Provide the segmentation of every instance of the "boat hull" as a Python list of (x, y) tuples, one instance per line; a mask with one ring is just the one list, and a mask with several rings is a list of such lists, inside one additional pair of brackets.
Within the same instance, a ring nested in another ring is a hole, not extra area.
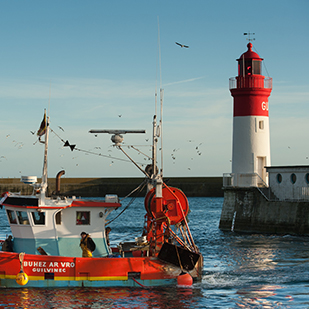
[[(94, 258), (66, 257), (55, 256), (25, 255), (21, 264), (18, 253), (0, 252), (0, 287), (6, 288), (35, 287), (124, 287), (152, 286), (177, 285), (177, 278), (181, 272), (180, 268), (168, 263), (161, 261), (157, 258), (151, 257), (120, 257)], [(22, 270), (28, 276), (28, 282), (24, 285), (19, 285), (16, 281), (16, 276)], [(194, 270), (191, 275), (194, 278), (197, 272)]]

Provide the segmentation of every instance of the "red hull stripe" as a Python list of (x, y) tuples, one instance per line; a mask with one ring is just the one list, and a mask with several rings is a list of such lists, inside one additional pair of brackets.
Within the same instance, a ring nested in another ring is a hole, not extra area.
[[(128, 280), (128, 276), (75, 276), (77, 277), (71, 276), (58, 276), (53, 279), (53, 280), (58, 281), (82, 281), (86, 280), (95, 281), (109, 281), (124, 280)], [(0, 273), (0, 279), (11, 279), (15, 280), (16, 279), (16, 275), (1, 275)], [(44, 276), (29, 276), (28, 274), (28, 279), (31, 280), (45, 280)]]
[(106, 207), (120, 207), (121, 205), (122, 204), (116, 203), (108, 203), (104, 202), (90, 201), (74, 200), (71, 205), (71, 207)]
[[(129, 272), (140, 273), (140, 280), (150, 280), (171, 279), (176, 277), (173, 271), (166, 271), (165, 264), (155, 258), (147, 257), (111, 258), (84, 258), (70, 257), (48, 256), (30, 255), (26, 254), (23, 263), (23, 269), (30, 280), (45, 280), (46, 274), (52, 274), (55, 281), (82, 281), (80, 280), (105, 281), (128, 280)], [(15, 279), (20, 270), (19, 255), (15, 253), (10, 253), (0, 252), (0, 279)]]
[(53, 207), (45, 206), (40, 207), (36, 206), (28, 206), (18, 205), (6, 204), (5, 201), (2, 205), (4, 206), (20, 208), (27, 209), (37, 209), (41, 208), (48, 209), (65, 209), (71, 207), (117, 207), (121, 207), (121, 204), (119, 203), (107, 203), (103, 202), (85, 201), (73, 201), (70, 205)]

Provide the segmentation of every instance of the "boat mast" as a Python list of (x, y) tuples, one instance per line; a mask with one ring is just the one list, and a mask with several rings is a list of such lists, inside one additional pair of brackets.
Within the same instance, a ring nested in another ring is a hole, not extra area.
[[(162, 128), (162, 117), (163, 95), (162, 82), (161, 59), (160, 36), (159, 16), (158, 18), (158, 61), (157, 68), (159, 65), (160, 85), (160, 118), (158, 127), (157, 125), (157, 87), (156, 85), (155, 102), (155, 112), (153, 124), (153, 143), (152, 148), (153, 146), (152, 161), (152, 173), (151, 177), (152, 181), (151, 182), (152, 186), (156, 188), (156, 197), (162, 198), (163, 172), (163, 165), (162, 167), (163, 161), (162, 155), (163, 153), (162, 136), (161, 132)], [(157, 146), (159, 136), (161, 139), (161, 166), (159, 171), (157, 165)]]
[(45, 201), (46, 193), (48, 182), (47, 163), (48, 153), (48, 149), (49, 131), (49, 116), (47, 116), (46, 123), (46, 129), (44, 145), (45, 144), (44, 154), (44, 158), (43, 167), (41, 184), (40, 193), (40, 203), (41, 205), (45, 205)]

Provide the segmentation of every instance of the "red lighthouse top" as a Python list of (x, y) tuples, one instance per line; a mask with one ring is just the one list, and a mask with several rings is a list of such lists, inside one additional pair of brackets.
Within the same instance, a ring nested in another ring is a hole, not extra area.
[(259, 75), (261, 75), (262, 71), (262, 63), (263, 59), (256, 53), (252, 50), (252, 43), (248, 43), (247, 45), (248, 49), (245, 53), (244, 52), (238, 60), (237, 58), (238, 64), (238, 76)]
[(230, 79), (230, 88), (231, 94), (234, 98), (234, 117), (243, 116), (264, 116), (268, 117), (268, 98), (271, 92), (272, 78), (265, 78), (262, 74), (262, 65), (263, 59), (256, 53), (252, 49), (252, 44), (250, 41), (247, 45), (248, 49), (245, 53), (244, 52), (238, 60), (238, 77)]
[(256, 53), (252, 51), (252, 48), (253, 46), (251, 42), (247, 44), (248, 50), (244, 53), (243, 53), (239, 59), (236, 60), (238, 61), (244, 59), (242, 58), (249, 59), (253, 59), (262, 61), (263, 59), (259, 57), (260, 56)]

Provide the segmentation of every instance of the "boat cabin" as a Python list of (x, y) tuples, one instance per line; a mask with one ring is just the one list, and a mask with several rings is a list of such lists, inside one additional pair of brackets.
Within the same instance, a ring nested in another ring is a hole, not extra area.
[(105, 225), (108, 215), (114, 210), (121, 206), (116, 195), (107, 195), (104, 201), (94, 201), (74, 198), (69, 199), (61, 197), (53, 198), (46, 198), (44, 205), (40, 205), (40, 201), (39, 196), (25, 196), (14, 194), (6, 193), (1, 202), (5, 207), (7, 216), (14, 239), (13, 247), (15, 252), (24, 252), (27, 254), (44, 254), (58, 256), (81, 257), (82, 252), (80, 246), (80, 236), (81, 232), (85, 232), (90, 235), (97, 247), (93, 253), (93, 257), (104, 257), (111, 254), (111, 250), (107, 244), (105, 232)]

